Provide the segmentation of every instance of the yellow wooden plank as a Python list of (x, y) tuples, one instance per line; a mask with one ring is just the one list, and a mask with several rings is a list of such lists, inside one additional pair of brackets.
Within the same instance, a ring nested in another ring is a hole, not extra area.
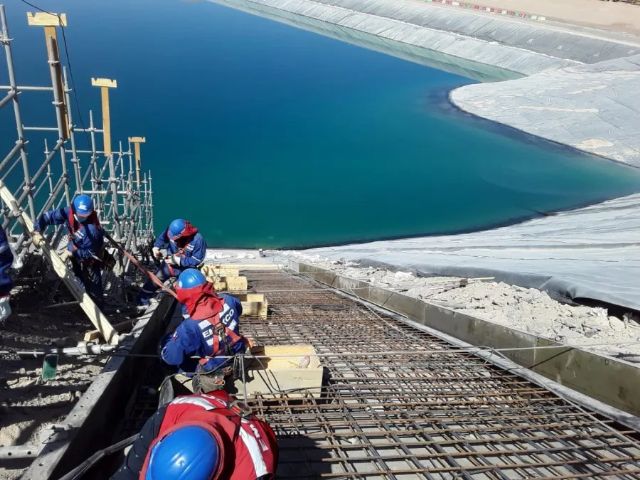
[(67, 27), (67, 17), (65, 13), (57, 14), (53, 13), (39, 12), (31, 13), (33, 12), (27, 12), (27, 22), (29, 26), (33, 26), (54, 27), (60, 26)]
[(262, 318), (267, 318), (267, 313), (266, 315), (267, 310), (263, 302), (241, 302), (243, 311), (243, 315), (250, 316), (254, 316)]
[(318, 397), (321, 393), (323, 374), (323, 369), (312, 345), (301, 345), (270, 345), (252, 348), (252, 354), (269, 357), (251, 363), (248, 367), (246, 376), (247, 382), (244, 386), (241, 379), (235, 382), (236, 389), (241, 395), (246, 390), (248, 396), (260, 393), (275, 393), (272, 388), (276, 388), (280, 391), (288, 391), (290, 397), (302, 396), (308, 393)]
[(97, 87), (113, 88), (117, 88), (117, 80), (113, 79), (103, 78), (96, 78), (92, 77), (91, 80), (91, 85)]
[[(71, 271), (52, 248), (45, 243), (42, 247), (43, 257), (48, 260), (56, 274), (60, 277), (76, 300), (78, 300), (81, 307), (89, 319), (106, 341), (112, 344), (118, 344), (118, 334), (107, 318), (101, 311), (82, 287), (76, 283), (75, 277)], [(28, 234), (33, 233), (33, 221), (26, 213), (19, 208), (16, 199), (4, 183), (0, 179), (0, 197), (5, 204), (10, 207), (11, 211), (16, 214)]]
[(223, 279), (226, 284), (227, 290), (232, 292), (237, 291), (246, 291), (248, 286), (247, 279), (246, 277), (224, 277)]

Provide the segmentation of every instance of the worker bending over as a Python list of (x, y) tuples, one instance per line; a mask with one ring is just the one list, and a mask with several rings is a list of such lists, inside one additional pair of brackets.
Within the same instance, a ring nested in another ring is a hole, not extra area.
[[(163, 282), (172, 277), (176, 277), (186, 269), (199, 267), (205, 259), (207, 246), (204, 238), (191, 223), (183, 219), (175, 219), (170, 224), (156, 239), (152, 251), (154, 257), (162, 261), (161, 265), (156, 272), (156, 276)], [(138, 298), (138, 305), (143, 306), (149, 305), (151, 299), (159, 287), (150, 280), (146, 281)], [(167, 249), (168, 256), (163, 257), (161, 249)]]
[(34, 226), (33, 245), (39, 249), (45, 242), (42, 232), (50, 225), (65, 224), (69, 234), (67, 247), (59, 256), (65, 262), (70, 258), (74, 274), (80, 279), (86, 290), (100, 309), (103, 303), (102, 271), (104, 254), (104, 234), (91, 198), (87, 195), (81, 194), (74, 198), (71, 205), (48, 211), (39, 216)]
[[(239, 300), (231, 295), (225, 294), (217, 295), (212, 285), (198, 269), (187, 269), (178, 276), (176, 291), (178, 301), (182, 304), (184, 319), (162, 346), (161, 357), (168, 364), (178, 366), (182, 372), (188, 375), (197, 373), (195, 389), (199, 386), (205, 391), (223, 387), (226, 379), (232, 372), (233, 356), (246, 350), (247, 340), (239, 334), (239, 322), (242, 311), (242, 306)], [(200, 356), (200, 360), (191, 358)]]
[(157, 412), (147, 420), (119, 470), (112, 476), (110, 480), (273, 480), (277, 464), (278, 448), (274, 432), (267, 423), (252, 415), (246, 406), (238, 403), (233, 396), (224, 391), (218, 391), (208, 394), (179, 396), (167, 405), (159, 408)]
[(10, 271), (14, 259), (5, 230), (0, 225), (0, 327), (4, 325), (5, 322), (12, 312), (10, 305), (10, 292), (13, 286), (13, 282), (10, 275)]

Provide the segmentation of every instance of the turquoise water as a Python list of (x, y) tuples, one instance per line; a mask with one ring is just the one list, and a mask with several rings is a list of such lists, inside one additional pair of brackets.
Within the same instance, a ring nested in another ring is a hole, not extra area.
[[(80, 101), (85, 109), (98, 104), (98, 92), (89, 86), (89, 76), (116, 77), (120, 87), (111, 94), (115, 137), (145, 135), (148, 143), (143, 147), (144, 167), (154, 170), (157, 229), (175, 217), (187, 217), (204, 232), (211, 246), (256, 247), (306, 246), (477, 229), (640, 191), (640, 171), (584, 155), (504, 129), (459, 113), (446, 103), (447, 91), (472, 81), (210, 3), (167, 0), (73, 1), (39, 1), (41, 7), (67, 12), (70, 24), (67, 33)], [(18, 64), (19, 82), (45, 82), (48, 74), (45, 63), (34, 69), (27, 55), (44, 55), (41, 34), (24, 27), (26, 6), (14, 2), (8, 7)], [(38, 118), (33, 111), (24, 123), (34, 123)]]

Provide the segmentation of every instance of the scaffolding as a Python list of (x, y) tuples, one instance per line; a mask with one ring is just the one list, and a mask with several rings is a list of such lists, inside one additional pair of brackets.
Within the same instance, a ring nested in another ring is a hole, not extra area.
[[(43, 28), (46, 46), (46, 56), (41, 59), (47, 62), (50, 73), (50, 83), (43, 86), (21, 85), (16, 78), (12, 48), (15, 41), (10, 35), (4, 6), (0, 5), (0, 37), (6, 64), (6, 78), (0, 72), (0, 113), (3, 119), (11, 116), (15, 122), (15, 142), (0, 162), (0, 187), (6, 187), (15, 199), (8, 203), (6, 194), (0, 202), (2, 210), (2, 226), (7, 234), (16, 258), (14, 268), (21, 269), (26, 257), (34, 252), (29, 233), (24, 226), (24, 214), (33, 221), (46, 210), (67, 206), (76, 194), (84, 193), (92, 197), (102, 226), (114, 239), (130, 251), (140, 251), (153, 235), (153, 192), (151, 172), (141, 172), (139, 147), (143, 137), (129, 137), (125, 145), (121, 142), (112, 150), (108, 89), (118, 86), (115, 80), (101, 78), (91, 79), (92, 85), (100, 88), (102, 103), (102, 127), (97, 128), (92, 110), (88, 112), (89, 123), (85, 126), (74, 90), (73, 72), (63, 64), (59, 54), (58, 33), (61, 32), (65, 51), (67, 51), (64, 29), (67, 25), (66, 15), (47, 12), (28, 13), (26, 18), (30, 26)], [(44, 125), (32, 125), (24, 120), (35, 113), (21, 107), (26, 97), (40, 96), (36, 116), (41, 118), (46, 112), (51, 122)], [(47, 236), (51, 246), (59, 246), (64, 242), (65, 226), (61, 225), (51, 229)], [(43, 142), (42, 158), (35, 154), (38, 142)], [(127, 259), (120, 261), (121, 268), (127, 270)], [(9, 109), (13, 109), (12, 116), (5, 113)], [(103, 148), (98, 148), (101, 139)]]

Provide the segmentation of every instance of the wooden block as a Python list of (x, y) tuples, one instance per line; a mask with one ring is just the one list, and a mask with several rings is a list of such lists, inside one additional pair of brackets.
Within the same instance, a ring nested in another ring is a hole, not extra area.
[(241, 293), (233, 295), (241, 301), (243, 309), (243, 315), (252, 316), (256, 316), (263, 319), (266, 319), (268, 315), (268, 302), (264, 295), (265, 294), (249, 293)]
[(96, 78), (92, 77), (91, 80), (91, 85), (96, 87), (117, 88), (117, 80), (113, 79), (101, 78)]
[(56, 14), (44, 12), (38, 12), (34, 13), (30, 12), (27, 12), (27, 20), (29, 26), (46, 26), (55, 27), (59, 26), (66, 27), (67, 25), (67, 18), (65, 13), (60, 14)]
[(243, 310), (243, 315), (250, 316), (255, 316), (264, 319), (266, 319), (268, 315), (268, 304), (265, 302), (241, 302)]
[(312, 345), (279, 345), (275, 346), (268, 346), (254, 347), (251, 352), (268, 358), (255, 359), (247, 369), (247, 381), (245, 386), (240, 379), (235, 382), (235, 386), (241, 397), (246, 388), (247, 396), (251, 396), (260, 393), (267, 394), (271, 393), (277, 395), (281, 392), (287, 392), (289, 397), (298, 398), (308, 394), (318, 397), (321, 392), (323, 373), (323, 369)]
[(204, 265), (201, 269), (202, 273), (211, 281), (217, 278), (226, 277), (236, 277), (240, 276), (239, 269), (236, 267), (224, 267), (216, 265)]
[[(120, 333), (126, 330), (130, 330), (133, 326), (134, 320), (130, 319), (125, 321), (117, 323), (112, 325), (115, 330)], [(85, 332), (83, 339), (86, 342), (91, 342), (96, 341), (101, 339), (102, 335), (98, 330), (90, 330)]]
[(223, 279), (226, 283), (227, 290), (232, 292), (235, 291), (246, 291), (248, 287), (247, 277), (240, 276), (238, 277), (223, 277)]

